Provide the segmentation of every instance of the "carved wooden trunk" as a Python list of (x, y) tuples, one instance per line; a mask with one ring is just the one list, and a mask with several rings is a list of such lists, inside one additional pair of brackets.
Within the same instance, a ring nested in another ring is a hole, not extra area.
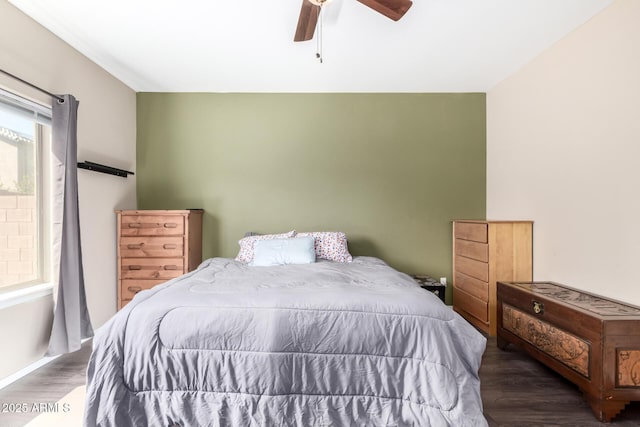
[(601, 421), (609, 422), (631, 401), (640, 401), (640, 308), (549, 282), (497, 282), (498, 317), (498, 346), (503, 349), (510, 343), (516, 344), (538, 360), (553, 369), (578, 386), (589, 403), (596, 417)]

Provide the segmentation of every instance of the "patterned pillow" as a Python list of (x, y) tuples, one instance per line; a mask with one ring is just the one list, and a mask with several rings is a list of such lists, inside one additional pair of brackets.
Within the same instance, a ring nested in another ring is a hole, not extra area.
[(287, 238), (291, 238), (296, 236), (296, 232), (297, 231), (293, 230), (287, 233), (278, 234), (258, 235), (254, 235), (245, 237), (238, 241), (240, 249), (235, 259), (237, 261), (245, 263), (248, 263), (252, 261), (254, 257), (254, 246), (256, 241), (261, 240), (266, 240)]
[(306, 232), (302, 233), (297, 233), (296, 237), (303, 237), (310, 236), (315, 238), (315, 247), (316, 257), (338, 262), (351, 262), (353, 258), (352, 257), (348, 250), (346, 234), (342, 232)]

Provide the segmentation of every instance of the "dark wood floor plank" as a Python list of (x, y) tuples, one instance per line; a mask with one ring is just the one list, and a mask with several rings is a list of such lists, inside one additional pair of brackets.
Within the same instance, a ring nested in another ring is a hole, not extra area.
[(506, 426), (530, 427), (545, 426), (585, 427), (606, 426), (640, 426), (640, 405), (637, 401), (631, 404), (609, 424), (601, 423), (595, 419), (589, 406), (576, 386), (512, 345), (503, 350), (497, 349), (496, 338), (489, 338), (480, 371), (481, 389), (485, 414), (491, 427)]

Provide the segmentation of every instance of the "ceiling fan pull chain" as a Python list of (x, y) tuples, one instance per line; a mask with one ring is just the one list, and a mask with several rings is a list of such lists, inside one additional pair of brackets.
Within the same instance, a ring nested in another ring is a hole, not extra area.
[(322, 62), (323, 64), (322, 48), (323, 28), (323, 15), (322, 11), (323, 3), (320, 3), (318, 10), (318, 17), (319, 23), (318, 28), (317, 47), (317, 51), (316, 56), (321, 64)]

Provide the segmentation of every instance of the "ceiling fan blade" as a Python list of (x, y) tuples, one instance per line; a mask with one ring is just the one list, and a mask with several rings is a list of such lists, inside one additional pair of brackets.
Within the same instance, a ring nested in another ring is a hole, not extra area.
[(294, 42), (311, 40), (314, 34), (317, 22), (320, 7), (311, 3), (307, 0), (302, 0), (302, 6), (294, 38)]
[(397, 21), (404, 16), (404, 15), (413, 4), (411, 0), (357, 0), (361, 3), (371, 8), (385, 16), (395, 21)]

